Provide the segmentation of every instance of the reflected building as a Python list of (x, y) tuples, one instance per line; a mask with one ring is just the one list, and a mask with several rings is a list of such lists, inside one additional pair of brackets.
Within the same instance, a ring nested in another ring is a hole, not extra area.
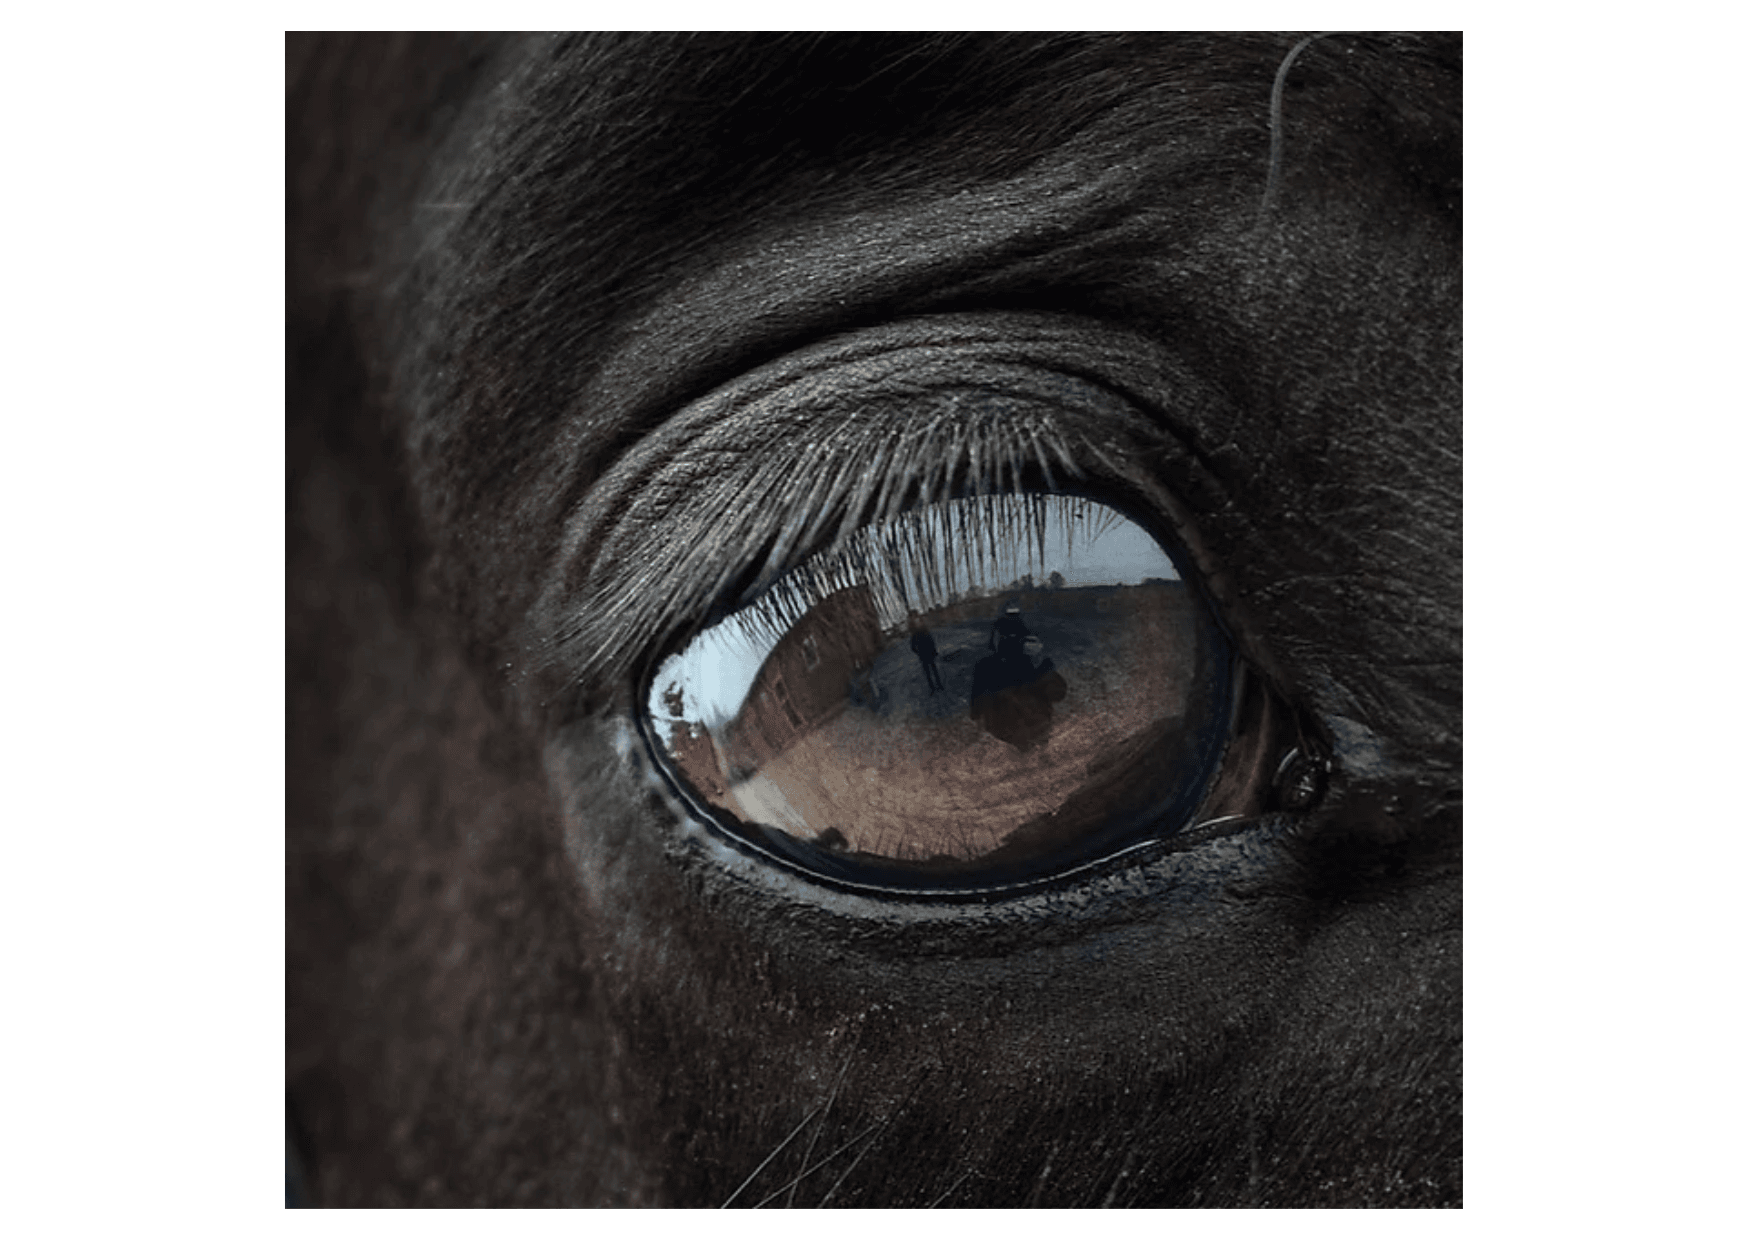
[(813, 606), (771, 649), (750, 687), (744, 704), (728, 727), (727, 755), (735, 775), (757, 771), (793, 745), (796, 739), (839, 715), (851, 702), (865, 699), (874, 691), (866, 676), (885, 646), (870, 588), (861, 584), (835, 592)]

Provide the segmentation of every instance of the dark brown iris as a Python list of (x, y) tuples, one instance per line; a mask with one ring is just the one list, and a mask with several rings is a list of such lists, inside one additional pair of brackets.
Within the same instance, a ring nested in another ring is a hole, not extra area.
[(959, 879), (1026, 872), (1080, 856), (1176, 809), (1187, 811), (1210, 771), (1224, 719), (1224, 645), (1198, 597), (1161, 546), (1140, 526), (1112, 508), (1075, 497), (1019, 495), (955, 500), (862, 532), (844, 551), (812, 561), (753, 604), (701, 634), (658, 670), (649, 701), (654, 731), (674, 769), (719, 819), (825, 869)]

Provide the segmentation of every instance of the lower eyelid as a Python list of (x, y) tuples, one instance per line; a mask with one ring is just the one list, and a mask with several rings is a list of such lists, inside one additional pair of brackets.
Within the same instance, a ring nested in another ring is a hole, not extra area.
[[(1175, 837), (1140, 841), (1064, 872), (1024, 884), (947, 890), (901, 889), (817, 875), (781, 856), (711, 828), (686, 789), (679, 788), (657, 759), (645, 720), (611, 720), (614, 746), (643, 777), (653, 797), (649, 830), (673, 834), (662, 847), (711, 898), (733, 899), (750, 912), (760, 907), (791, 929), (809, 926), (835, 943), (851, 935), (863, 950), (893, 952), (905, 960), (940, 955), (971, 959), (985, 951), (1002, 956), (1012, 951), (1019, 935), (1031, 950), (1074, 941), (1099, 926), (1132, 924), (1143, 908), (1153, 920), (1184, 921), (1205, 912), (1223, 891), (1270, 874), (1280, 862), (1280, 848), (1303, 833), (1303, 818), (1291, 814), (1259, 813), (1202, 825)], [(600, 724), (581, 720), (556, 734), (548, 750), (549, 777), (558, 787), (588, 789), (595, 765), (587, 756), (595, 742), (586, 738)]]

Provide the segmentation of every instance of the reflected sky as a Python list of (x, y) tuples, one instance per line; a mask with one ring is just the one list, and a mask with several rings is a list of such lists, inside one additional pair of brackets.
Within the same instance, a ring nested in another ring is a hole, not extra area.
[[(882, 628), (892, 634), (904, 629), (912, 612), (923, 614), (956, 601), (991, 600), (991, 612), (1030, 575), (1032, 588), (1043, 588), (1059, 573), (1061, 588), (1138, 584), (1150, 579), (1178, 580), (1177, 568), (1151, 535), (1112, 508), (1084, 499), (1058, 496), (1001, 496), (957, 500), (904, 514), (904, 547), (927, 546), (937, 558), (932, 573), (909, 550), (875, 564), (842, 556), (832, 563), (829, 575), (839, 586), (868, 585)], [(661, 665), (652, 687), (649, 709), (654, 720), (669, 721), (682, 717), (715, 729), (737, 714), (757, 673), (782, 633), (760, 619), (758, 602), (711, 628)], [(1032, 533), (1017, 536), (1002, 530), (998, 507), (1011, 516), (1016, 503), (1023, 505)], [(685, 696), (680, 717), (669, 710), (663, 695), (677, 683)]]

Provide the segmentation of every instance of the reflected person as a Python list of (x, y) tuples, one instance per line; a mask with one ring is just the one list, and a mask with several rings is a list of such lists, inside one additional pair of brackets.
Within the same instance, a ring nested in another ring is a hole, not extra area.
[(1016, 664), (1024, 658), (1024, 642), (1032, 634), (1021, 617), (1021, 610), (1016, 600), (1005, 605), (1002, 615), (995, 621), (988, 644), (1005, 663)]
[(991, 736), (1026, 752), (1048, 739), (1053, 721), (1053, 705), (1067, 697), (1067, 682), (1049, 657), (1034, 665), (1027, 645), (1043, 650), (1037, 638), (1004, 636), (996, 654), (980, 659), (974, 668), (970, 715)]
[(927, 628), (913, 620), (910, 647), (921, 663), (931, 694), (945, 687), (936, 665), (937, 649), (935, 641)]

